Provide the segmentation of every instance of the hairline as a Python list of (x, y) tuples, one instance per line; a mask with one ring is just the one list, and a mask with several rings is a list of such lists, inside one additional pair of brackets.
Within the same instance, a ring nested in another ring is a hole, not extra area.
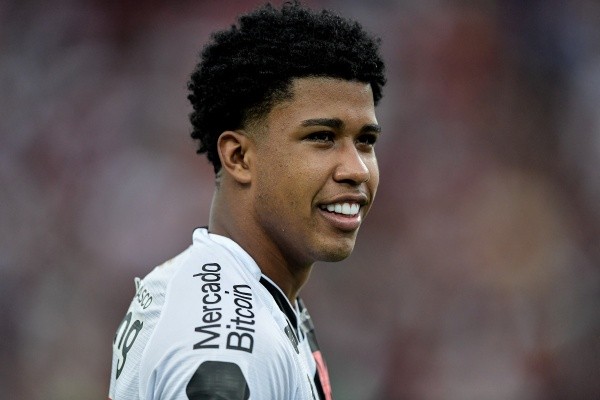
[(333, 75), (325, 75), (312, 74), (301, 76), (293, 76), (286, 80), (281, 88), (275, 88), (270, 91), (261, 102), (244, 110), (244, 118), (242, 119), (240, 129), (244, 130), (251, 129), (255, 129), (259, 126), (263, 127), (267, 125), (261, 123), (266, 121), (267, 117), (275, 107), (284, 103), (292, 101), (295, 97), (294, 88), (294, 83), (302, 79), (316, 79), (320, 78), (338, 80), (348, 82), (359, 82), (369, 85), (372, 89), (373, 83), (355, 79), (348, 79)]

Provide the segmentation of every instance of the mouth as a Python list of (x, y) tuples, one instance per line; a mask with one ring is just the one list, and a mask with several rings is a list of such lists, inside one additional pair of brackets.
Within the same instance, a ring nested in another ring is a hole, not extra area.
[(327, 212), (341, 215), (350, 217), (354, 217), (358, 215), (361, 206), (357, 203), (343, 202), (345, 203), (339, 203), (325, 204), (320, 206), (320, 209)]
[(337, 230), (348, 233), (354, 234), (360, 226), (362, 221), (361, 211), (362, 205), (356, 202), (338, 202), (336, 203), (332, 203), (320, 205), (319, 208), (322, 216), (327, 222), (331, 226)]

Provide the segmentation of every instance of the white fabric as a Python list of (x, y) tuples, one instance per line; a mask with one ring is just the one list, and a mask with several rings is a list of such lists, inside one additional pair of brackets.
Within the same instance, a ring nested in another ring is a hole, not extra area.
[(238, 364), (248, 385), (251, 400), (302, 400), (318, 398), (313, 379), (317, 368), (307, 340), (302, 332), (294, 332), (299, 339), (298, 354), (284, 330), (289, 324), (285, 315), (278, 307), (273, 297), (260, 282), (262, 273), (254, 261), (238, 244), (227, 238), (209, 233), (201, 227), (194, 232), (192, 245), (178, 256), (156, 268), (142, 280), (136, 279), (136, 293), (124, 321), (118, 328), (113, 345), (113, 358), (109, 397), (114, 400), (131, 399), (187, 399), (186, 387), (197, 368), (205, 361), (223, 361)]

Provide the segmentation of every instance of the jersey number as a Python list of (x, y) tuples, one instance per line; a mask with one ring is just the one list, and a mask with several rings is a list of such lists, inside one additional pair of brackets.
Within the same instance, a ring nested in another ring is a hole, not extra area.
[(118, 379), (122, 371), (126, 361), (128, 352), (130, 350), (143, 326), (143, 322), (139, 320), (132, 321), (132, 312), (130, 311), (125, 317), (119, 326), (113, 342), (113, 344), (116, 344), (118, 339), (118, 343), (117, 348), (120, 352), (120, 356), (117, 364), (116, 379)]

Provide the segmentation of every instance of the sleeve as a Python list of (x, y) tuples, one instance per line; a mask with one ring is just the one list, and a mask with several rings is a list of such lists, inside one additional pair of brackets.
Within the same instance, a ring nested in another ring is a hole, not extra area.
[(147, 344), (140, 368), (140, 393), (143, 400), (177, 400), (216, 399), (223, 400), (300, 399), (299, 391), (303, 382), (298, 382), (297, 357), (286, 335), (280, 328), (268, 309), (257, 299), (253, 290), (245, 283), (230, 282), (222, 277), (218, 282), (216, 275), (206, 275), (200, 280), (175, 280), (171, 285), (160, 320)]
[[(248, 400), (271, 399), (299, 399), (299, 384), (295, 380), (297, 375), (291, 372), (293, 367), (289, 353), (289, 344), (281, 343), (280, 339), (267, 332), (264, 336), (254, 336), (252, 352), (224, 348), (204, 349), (195, 349), (191, 346), (175, 346), (153, 367), (146, 387), (147, 399), (158, 400)], [(223, 343), (228, 343), (226, 336)], [(197, 336), (200, 341), (203, 336)]]

